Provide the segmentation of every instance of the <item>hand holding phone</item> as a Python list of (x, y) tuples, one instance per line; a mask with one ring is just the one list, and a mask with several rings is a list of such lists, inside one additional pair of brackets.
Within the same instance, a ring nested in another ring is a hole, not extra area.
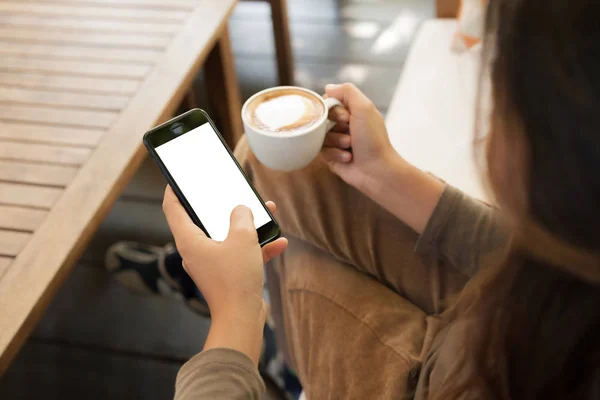
[[(224, 347), (235, 349), (246, 354), (258, 364), (266, 311), (262, 295), (264, 280), (263, 264), (282, 253), (287, 246), (287, 239), (280, 238), (260, 249), (251, 211), (245, 206), (236, 207), (231, 214), (228, 236), (222, 243), (211, 240), (191, 219), (170, 187), (166, 187), (163, 208), (183, 260), (185, 270), (198, 286), (209, 306), (213, 322), (204, 349)], [(275, 204), (271, 202), (268, 205), (270, 212), (275, 212)]]
[(264, 245), (277, 239), (280, 234), (280, 228), (229, 149), (208, 115), (203, 110), (195, 109), (171, 120), (150, 131), (144, 135), (144, 144), (155, 161), (192, 220), (212, 239), (222, 242), (227, 236), (231, 211), (238, 205), (245, 205), (252, 210), (259, 243)]

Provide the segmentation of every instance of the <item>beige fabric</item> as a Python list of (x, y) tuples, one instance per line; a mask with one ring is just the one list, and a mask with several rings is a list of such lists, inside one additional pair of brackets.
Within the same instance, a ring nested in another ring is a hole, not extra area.
[[(309, 399), (417, 398), (424, 399), (429, 387), (439, 385), (451, 360), (447, 355), (442, 367), (436, 365), (440, 352), (453, 354), (456, 345), (438, 334), (442, 328), (438, 318), (450, 296), (458, 293), (471, 276), (485, 263), (492, 262), (505, 251), (509, 238), (499, 224), (491, 207), (467, 197), (452, 187), (446, 189), (425, 231), (420, 238), (411, 230), (368, 198), (342, 182), (318, 161), (301, 171), (282, 173), (271, 171), (259, 164), (243, 138), (235, 153), (265, 200), (274, 200), (278, 205), (277, 217), (291, 245), (285, 254), (268, 266), (268, 281), (275, 312), (280, 344), (285, 346), (290, 362), (297, 371)], [(177, 393), (189, 393), (178, 399), (235, 398), (253, 392), (255, 376), (246, 373), (246, 385), (230, 378), (231, 353), (217, 349), (209, 355), (214, 360), (221, 355), (225, 368), (212, 361), (210, 370), (200, 354), (193, 361), (203, 366), (194, 373), (194, 367), (184, 366), (186, 380), (178, 378)], [(227, 397), (216, 397), (196, 384), (197, 392), (189, 389), (195, 377), (203, 382), (216, 381), (215, 385), (228, 389)], [(424, 361), (423, 373), (419, 374)]]

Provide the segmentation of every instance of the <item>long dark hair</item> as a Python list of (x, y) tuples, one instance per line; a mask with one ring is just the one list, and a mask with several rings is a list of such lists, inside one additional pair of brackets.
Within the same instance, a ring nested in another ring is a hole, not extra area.
[(434, 399), (600, 399), (600, 0), (489, 0), (483, 65), (488, 65), (492, 84), (493, 114), (485, 159), (489, 185), (500, 206), (510, 219), (515, 233), (513, 246), (503, 263), (485, 268), (465, 289), (451, 311), (452, 318), (463, 319), (467, 325), (458, 359), (439, 390), (431, 394)]

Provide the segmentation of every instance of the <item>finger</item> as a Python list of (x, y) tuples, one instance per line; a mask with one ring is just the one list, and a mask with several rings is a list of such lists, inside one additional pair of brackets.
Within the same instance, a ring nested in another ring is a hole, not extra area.
[(373, 106), (373, 103), (354, 85), (350, 83), (345, 83), (340, 85), (332, 84), (326, 86), (326, 94), (330, 97), (335, 98), (342, 102), (349, 112), (353, 115), (358, 112), (363, 111)]
[(330, 131), (342, 133), (349, 133), (350, 129), (349, 128), (349, 124), (341, 122), (337, 122), (334, 126)]
[(328, 119), (335, 122), (342, 123), (349, 123), (350, 117), (350, 113), (344, 108), (337, 106), (338, 107), (333, 107), (329, 110)]
[(276, 204), (272, 201), (267, 201), (265, 204), (271, 213), (274, 214), (276, 212), (277, 208)]
[(258, 237), (254, 222), (253, 215), (251, 211), (248, 207), (240, 205), (231, 212), (229, 234), (228, 232), (227, 240), (232, 239), (238, 241), (247, 241), (258, 242)]
[(288, 241), (284, 238), (280, 238), (266, 245), (262, 248), (263, 262), (266, 263), (282, 254), (288, 246)]
[(327, 132), (324, 142), (324, 147), (333, 147), (343, 149), (349, 149), (351, 146), (351, 139), (350, 135), (342, 133), (332, 132)]
[(163, 210), (170, 228), (174, 236), (176, 241), (180, 241), (191, 236), (207, 238), (203, 231), (197, 226), (193, 222), (175, 194), (170, 186), (167, 185), (163, 201)]
[(321, 149), (320, 155), (323, 160), (328, 163), (332, 162), (341, 163), (348, 163), (352, 161), (352, 154), (348, 151), (333, 147), (325, 147)]

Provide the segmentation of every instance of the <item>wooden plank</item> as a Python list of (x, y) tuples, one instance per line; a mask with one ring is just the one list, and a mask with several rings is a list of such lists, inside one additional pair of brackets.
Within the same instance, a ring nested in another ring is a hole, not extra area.
[[(35, 231), (46, 217), (48, 213), (47, 211), (21, 207), (0, 205), (0, 228), (24, 231)], [(0, 257), (0, 264), (2, 260)]]
[(199, 2), (196, 0), (167, 0), (169, 1), (161, 0), (45, 0), (46, 3), (84, 4), (105, 7), (123, 7), (128, 8), (135, 7), (157, 9), (175, 9), (192, 11)]
[(52, 145), (31, 143), (5, 142), (0, 141), (0, 160), (14, 160), (36, 162), (57, 164), (78, 166), (85, 162), (89, 157), (91, 153), (91, 149), (78, 147), (70, 147), (58, 145)]
[(49, 73), (72, 76), (70, 75), (77, 75), (95, 77), (125, 78), (143, 79), (152, 68), (145, 65), (126, 63), (104, 63), (89, 61), (78, 61), (53, 59), (45, 60), (29, 58), (23, 58), (6, 56), (0, 58), (0, 70), (20, 72), (34, 72)]
[(0, 229), (0, 255), (7, 256), (16, 256), (21, 250), (29, 240), (32, 236), (32, 234), (28, 233), (13, 231), (9, 231)]
[(43, 105), (65, 107), (94, 109), (119, 111), (125, 107), (129, 101), (129, 97), (121, 95), (87, 94), (83, 93), (61, 92), (0, 86), (0, 102), (25, 104), (32, 105)]
[(208, 54), (222, 33), (228, 18), (235, 4), (236, 0), (198, 0), (198, 6), (186, 22), (160, 62), (144, 82), (138, 93), (113, 125), (107, 135), (67, 188), (46, 219), (0, 281), (0, 314), (2, 318), (2, 328), (0, 332), (0, 375), (8, 365), (56, 292), (75, 262), (79, 258), (92, 234), (145, 155), (141, 140), (143, 133), (172, 115)]
[(32, 123), (49, 123), (57, 125), (108, 128), (112, 125), (118, 115), (116, 112), (83, 110), (73, 110), (62, 108), (50, 108), (39, 106), (29, 106), (6, 104), (0, 104), (0, 120), (7, 121), (20, 121)]
[(275, 44), (278, 69), (279, 85), (294, 85), (294, 66), (293, 55), (290, 32), (290, 24), (288, 15), (287, 0), (270, 0), (274, 39)]
[(4, 42), (0, 47), (0, 54), (14, 56), (24, 58), (31, 58), (52, 59), (57, 58), (62, 59), (84, 61), (99, 61), (110, 62), (114, 61), (123, 62), (132, 62), (144, 65), (154, 64), (158, 59), (162, 53), (161, 51), (144, 49), (126, 49), (95, 47), (88, 47), (75, 45), (61, 44), (63, 45), (31, 43), (11, 42)]
[(47, 30), (45, 27), (12, 27), (0, 27), (0, 40), (7, 42), (19, 41), (20, 42), (31, 42), (87, 45), (120, 48), (128, 48), (155, 49), (160, 50), (165, 48), (171, 40), (170, 36), (152, 36), (130, 33), (110, 32), (112, 33), (101, 32), (79, 31), (80, 32)]
[(77, 32), (81, 31), (134, 33), (143, 34), (151, 36), (170, 36), (178, 32), (180, 26), (176, 23), (167, 23), (169, 24), (154, 22), (151, 23), (125, 20), (101, 19), (86, 19), (71, 17), (49, 17), (41, 15), (5, 14), (0, 14), (0, 25), (5, 26), (28, 27), (37, 27), (42, 26), (46, 29), (52, 29), (71, 32)]
[(223, 35), (210, 54), (205, 65), (206, 82), (209, 95), (215, 114), (215, 120), (220, 131), (223, 135), (229, 146), (233, 149), (243, 131), (243, 126), (241, 118), (241, 109), (242, 107), (240, 93), (227, 26), (225, 27)]
[(71, 146), (94, 147), (99, 143), (105, 131), (98, 129), (90, 129), (66, 127), (59, 127), (46, 125), (12, 122), (0, 122), (0, 138), (11, 141), (49, 143), (54, 144), (66, 144)]
[(140, 84), (139, 80), (130, 79), (100, 78), (70, 76), (50, 75), (46, 75), (37, 73), (13, 72), (4, 72), (0, 71), (0, 85), (11, 86), (62, 91), (66, 90), (75, 92), (121, 94), (126, 95), (135, 93)]
[(128, 19), (142, 21), (173, 22), (183, 22), (190, 12), (162, 10), (154, 10), (140, 9), (133, 7), (130, 8), (81, 6), (69, 4), (49, 4), (44, 2), (34, 1), (4, 1), (0, 3), (0, 13), (23, 14), (29, 15), (66, 16), (97, 19), (101, 18), (122, 19)]
[(19, 161), (6, 161), (0, 160), (0, 181), (22, 183), (34, 184), (63, 187), (69, 184), (76, 174), (79, 169), (75, 167), (28, 163)]
[[(63, 192), (63, 189), (8, 183), (4, 183), (0, 182), (0, 204), (7, 205), (11, 205), (28, 207), (42, 209), (50, 209), (55, 203)], [(54, 227), (64, 224), (64, 220), (60, 223)]]
[(2, 276), (8, 268), (14, 259), (15, 258), (0, 256), (0, 278), (1, 280)]

